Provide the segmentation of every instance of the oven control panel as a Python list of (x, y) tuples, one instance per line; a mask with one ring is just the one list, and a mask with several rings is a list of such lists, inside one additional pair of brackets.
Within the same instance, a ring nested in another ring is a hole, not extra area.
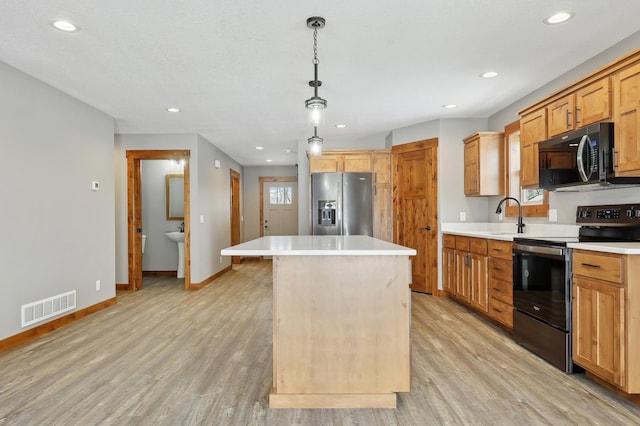
[(585, 224), (608, 225), (612, 226), (619, 225), (640, 225), (640, 203), (635, 204), (624, 204), (610, 205), (588, 206), (578, 206), (576, 214), (576, 224)]

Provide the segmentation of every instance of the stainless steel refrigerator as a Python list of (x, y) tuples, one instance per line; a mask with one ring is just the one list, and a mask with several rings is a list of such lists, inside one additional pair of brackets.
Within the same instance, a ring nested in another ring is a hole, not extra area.
[(312, 235), (364, 235), (373, 236), (373, 173), (315, 173), (311, 175), (312, 193)]

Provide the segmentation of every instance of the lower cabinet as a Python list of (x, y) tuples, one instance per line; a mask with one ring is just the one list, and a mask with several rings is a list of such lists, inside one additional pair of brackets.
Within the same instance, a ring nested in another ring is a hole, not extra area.
[(513, 310), (512, 299), (512, 282), (511, 243), (507, 241), (502, 241), (480, 238), (443, 234), (442, 242), (443, 246), (442, 256), (443, 268), (443, 287), (448, 295), (469, 308), (486, 315), (492, 319), (510, 328), (512, 327), (512, 314)]
[(640, 274), (640, 255), (613, 254), (575, 249), (573, 253), (573, 298), (572, 302), (573, 316), (573, 361), (587, 371), (629, 394), (640, 394), (640, 295), (637, 289), (637, 278)]

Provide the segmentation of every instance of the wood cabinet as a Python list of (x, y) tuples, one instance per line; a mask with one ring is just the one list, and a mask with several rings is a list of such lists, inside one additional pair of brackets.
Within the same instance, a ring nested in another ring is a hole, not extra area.
[(579, 250), (573, 250), (573, 299), (572, 303), (573, 323), (573, 361), (588, 371), (628, 393), (640, 393), (640, 318), (637, 313), (640, 309), (640, 296), (636, 295), (635, 278), (640, 272), (640, 256), (612, 254)]
[[(487, 266), (488, 262), (487, 253), (487, 243), (485, 239), (459, 236), (456, 236), (455, 265), (455, 298), (471, 306), (477, 310), (483, 312), (488, 312), (488, 279)], [(452, 255), (449, 250), (448, 255)]]
[(464, 187), (465, 195), (470, 196), (492, 196), (504, 194), (504, 133), (500, 132), (477, 132), (464, 139)]
[(520, 174), (520, 178), (521, 186), (527, 188), (535, 188), (539, 186), (538, 157), (538, 149), (537, 144), (547, 138), (547, 110), (543, 107), (522, 117), (520, 121), (520, 127), (521, 131), (520, 138), (520, 159), (521, 163)]
[(566, 132), (581, 127), (607, 119), (612, 117), (611, 101), (610, 78), (606, 77), (586, 85), (546, 106), (548, 120), (547, 127), (547, 132), (549, 138)]
[(494, 240), (488, 240), (489, 290), (489, 316), (493, 319), (501, 323), (509, 328), (513, 328), (513, 302), (512, 249), (511, 242)]
[(373, 173), (374, 197), (374, 221), (373, 226), (375, 238), (391, 242), (393, 238), (392, 233), (393, 228), (392, 213), (391, 152), (387, 149), (378, 149), (374, 150), (327, 150), (323, 155), (309, 156), (309, 173), (360, 172)]
[(336, 155), (334, 154), (326, 154), (318, 156), (309, 156), (309, 168), (311, 173), (330, 172), (371, 172), (373, 163), (371, 154), (367, 152), (362, 154), (350, 153)]
[(640, 176), (640, 63), (636, 63), (620, 71), (614, 75), (613, 82), (614, 106), (614, 133), (615, 147), (614, 158), (615, 176)]
[(450, 296), (455, 296), (456, 292), (456, 265), (455, 236), (447, 234), (444, 234), (442, 238), (443, 251), (442, 260), (443, 288)]

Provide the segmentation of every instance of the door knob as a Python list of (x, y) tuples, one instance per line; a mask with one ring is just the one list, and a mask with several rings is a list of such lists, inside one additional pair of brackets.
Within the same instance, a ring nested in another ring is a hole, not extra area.
[(431, 228), (432, 227), (428, 226), (424, 228), (422, 228), (428, 231), (432, 230), (431, 229)]

